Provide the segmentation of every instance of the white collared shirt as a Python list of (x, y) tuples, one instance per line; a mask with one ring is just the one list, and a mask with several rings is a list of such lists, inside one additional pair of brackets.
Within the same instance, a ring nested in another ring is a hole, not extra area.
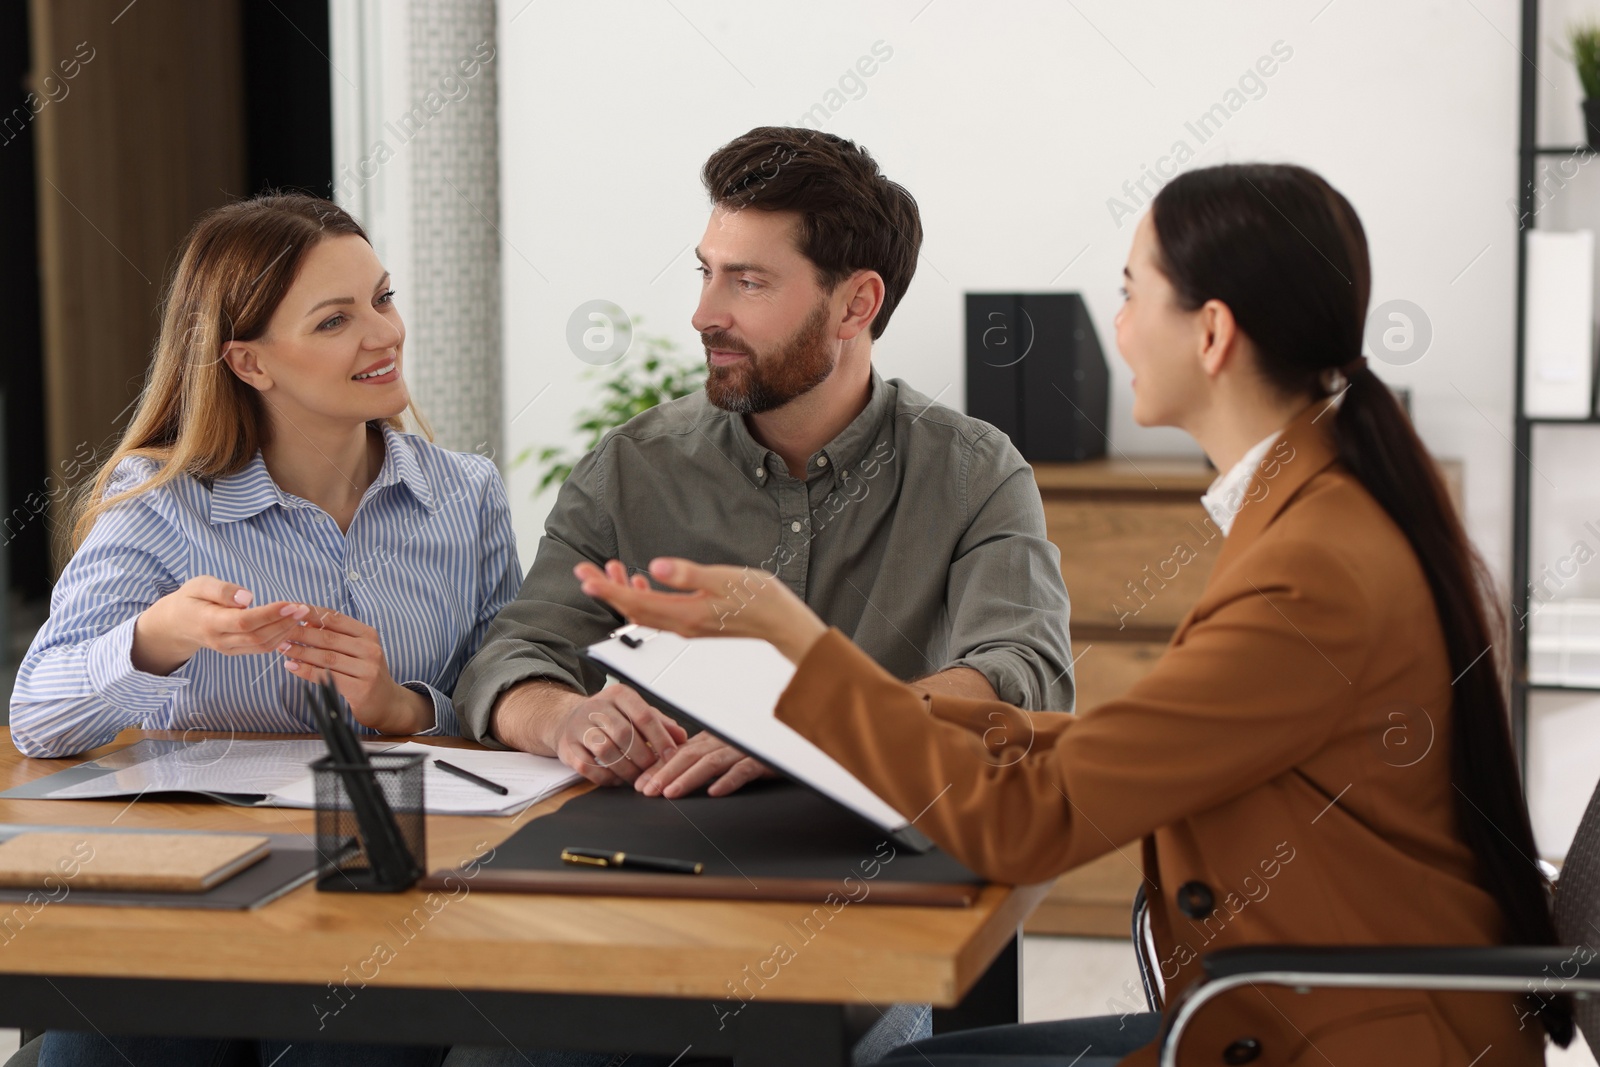
[(1277, 431), (1256, 444), (1225, 473), (1218, 476), (1201, 499), (1201, 503), (1224, 536), (1228, 534), (1235, 518), (1245, 502), (1250, 481), (1267, 452), (1281, 435), (1282, 431)]

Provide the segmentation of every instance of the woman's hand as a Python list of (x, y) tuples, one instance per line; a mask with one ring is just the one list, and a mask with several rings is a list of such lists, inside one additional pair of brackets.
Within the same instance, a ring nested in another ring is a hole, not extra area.
[(186, 664), (201, 647), (227, 655), (263, 654), (274, 650), (312, 610), (308, 605), (279, 601), (252, 608), (253, 594), (248, 590), (208, 575), (193, 577), (176, 590), (152, 603), (135, 621), (131, 658), (134, 667), (149, 674), (167, 675)]
[(705, 566), (674, 558), (658, 558), (650, 563), (649, 572), (660, 583), (686, 592), (672, 593), (653, 590), (643, 575), (629, 576), (620, 561), (609, 561), (604, 571), (590, 562), (580, 563), (574, 570), (584, 593), (606, 601), (632, 622), (686, 636), (756, 637), (769, 641), (787, 658), (798, 664), (818, 638), (826, 632), (827, 627), (785, 584), (757, 567)]
[(400, 685), (391, 678), (377, 630), (355, 619), (327, 609), (316, 608), (309, 619), (276, 648), (287, 657), (285, 667), (297, 676), (315, 683), (325, 671), (359, 722), (382, 733), (411, 734), (431, 728), (434, 724), (433, 704), (429, 697)]

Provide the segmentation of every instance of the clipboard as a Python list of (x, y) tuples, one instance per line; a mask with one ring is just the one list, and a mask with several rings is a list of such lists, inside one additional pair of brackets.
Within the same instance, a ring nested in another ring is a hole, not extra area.
[(662, 711), (694, 724), (866, 821), (903, 848), (918, 855), (932, 850), (935, 844), (909, 821), (823, 750), (775, 717), (776, 703), (794, 674), (794, 666), (766, 641), (749, 638), (688, 638), (638, 625), (629, 625), (614, 631), (610, 637), (581, 651), (582, 655), (637, 690)]

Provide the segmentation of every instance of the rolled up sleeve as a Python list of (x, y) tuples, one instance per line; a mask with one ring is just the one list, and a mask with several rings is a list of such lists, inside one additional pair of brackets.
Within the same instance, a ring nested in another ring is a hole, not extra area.
[(948, 571), (946, 597), (951, 626), (949, 644), (953, 659), (944, 667), (969, 667), (985, 675), (1001, 701), (1032, 710), (1073, 711), (1075, 694), (1069, 633), (1069, 599), (1061, 574), (1059, 549), (1047, 538), (1042, 503), (1031, 470), (1004, 436), (994, 430), (974, 443), (967, 482), (967, 521)]
[(500, 695), (513, 686), (532, 680), (546, 679), (582, 692), (596, 692), (604, 683), (604, 673), (580, 660), (579, 649), (602, 638), (621, 621), (618, 615), (582, 593), (572, 569), (584, 560), (601, 563), (617, 555), (617, 539), (605, 505), (604, 444), (579, 462), (559, 492), (538, 551), (519, 592), (489, 624), (481, 647), (463, 671), (454, 694), (454, 710), (464, 735), (487, 745), (501, 747), (490, 731), (493, 708)]

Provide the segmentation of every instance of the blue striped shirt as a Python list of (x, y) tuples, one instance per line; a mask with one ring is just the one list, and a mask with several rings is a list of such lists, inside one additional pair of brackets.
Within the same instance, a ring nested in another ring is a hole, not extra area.
[[(497, 612), (517, 593), (521, 575), (505, 488), (494, 463), (481, 456), (451, 452), (385, 426), (383, 469), (361, 499), (347, 533), (321, 508), (278, 487), (259, 453), (242, 471), (205, 483), (185, 475), (103, 513), (53, 589), (50, 617), (31, 645), (19, 672), (11, 700), (11, 739), (28, 756), (66, 756), (107, 742), (125, 728), (303, 732), (313, 730), (308, 685), (288, 671), (280, 654), (226, 655), (205, 648), (168, 677), (141, 672), (130, 662), (134, 623), (144, 609), (194, 576), (210, 575), (251, 590), (258, 605), (281, 600), (334, 609), (377, 629), (393, 679), (432, 698), (436, 720), (429, 734), (461, 733), (450, 697), (461, 669), (482, 642)], [(127, 458), (118, 465), (108, 492), (116, 494), (148, 479), (157, 468), (149, 459)]]

